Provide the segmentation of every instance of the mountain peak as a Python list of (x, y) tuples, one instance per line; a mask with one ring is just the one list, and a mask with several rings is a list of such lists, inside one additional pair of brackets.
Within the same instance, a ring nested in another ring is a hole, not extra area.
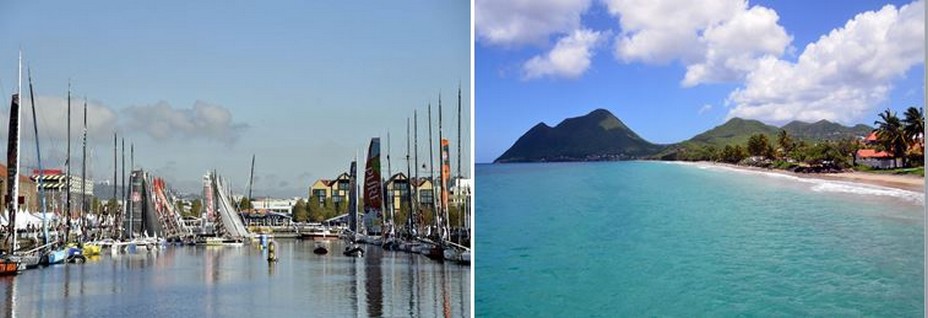
[(576, 161), (630, 159), (646, 156), (658, 152), (662, 147), (647, 142), (631, 130), (620, 120), (607, 110), (599, 108), (583, 116), (568, 118), (552, 128), (540, 123), (536, 125), (517, 140), (515, 144), (496, 160), (496, 162)]

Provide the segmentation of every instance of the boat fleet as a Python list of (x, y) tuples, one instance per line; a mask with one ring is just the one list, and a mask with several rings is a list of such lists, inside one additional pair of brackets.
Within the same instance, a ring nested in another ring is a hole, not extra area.
[[(204, 177), (204, 206), (198, 228), (191, 227), (182, 219), (166, 192), (164, 181), (134, 169), (134, 145), (129, 194), (123, 189), (123, 203), (108, 226), (92, 229), (85, 225), (86, 191), (82, 191), (79, 221), (74, 222), (68, 214), (66, 232), (49, 231), (44, 189), (41, 185), (43, 174), (38, 134), (37, 120), (33, 120), (39, 169), (38, 186), (43, 228), (41, 239), (25, 240), (17, 237), (17, 215), (24, 200), (19, 194), (20, 166), (20, 137), (22, 81), (22, 59), (20, 55), (20, 78), (17, 92), (12, 95), (9, 120), (7, 191), (4, 198), (18, 198), (6, 202), (6, 212), (0, 219), (5, 224), (0, 250), (0, 275), (14, 275), (28, 269), (71, 263), (79, 264), (102, 254), (141, 253), (160, 250), (171, 244), (217, 246), (243, 246), (246, 241), (260, 242), (261, 248), (276, 249), (268, 257), (269, 262), (277, 262), (276, 244), (265, 235), (250, 233), (244, 225), (241, 217), (222, 178), (213, 170)], [(372, 137), (367, 153), (367, 159), (362, 182), (357, 182), (357, 159), (350, 164), (350, 179), (348, 227), (338, 230), (317, 226), (299, 234), (299, 238), (315, 240), (341, 239), (348, 243), (342, 254), (348, 257), (364, 257), (364, 245), (379, 247), (386, 250), (420, 254), (435, 260), (469, 265), (471, 257), (468, 205), (459, 207), (463, 212), (455, 241), (449, 216), (449, 190), (451, 183), (449, 140), (441, 137), (441, 102), (439, 96), (439, 144), (440, 164), (439, 179), (440, 197), (420, 206), (419, 195), (413, 196), (413, 187), (408, 187), (403, 200), (409, 213), (404, 221), (396, 218), (393, 198), (384, 200), (386, 190), (381, 176), (380, 137)], [(68, 159), (66, 181), (67, 192), (66, 209), (71, 215), (71, 168)], [(83, 152), (86, 160), (87, 107), (84, 100)], [(316, 244), (312, 252), (323, 255), (330, 253), (326, 244)], [(70, 89), (68, 95), (68, 158), (70, 158)], [(407, 120), (407, 175), (410, 175), (409, 125)], [(123, 141), (123, 188), (127, 185), (125, 181), (125, 141)], [(116, 160), (117, 140), (114, 134), (114, 160)], [(33, 116), (35, 116), (35, 96), (31, 99)], [(34, 96), (30, 75), (28, 92)], [(418, 172), (418, 149), (416, 149), (415, 164)], [(434, 169), (430, 169), (431, 180), (435, 181)], [(458, 95), (458, 110), (460, 119), (460, 89)], [(21, 248), (21, 241), (25, 241), (30, 247)], [(363, 206), (358, 200), (363, 192)], [(116, 176), (117, 162), (114, 166), (114, 180)], [(431, 122), (431, 104), (428, 117)], [(430, 168), (434, 157), (430, 155)], [(114, 181), (114, 197), (117, 193)], [(87, 171), (84, 164), (82, 175)], [(431, 145), (431, 123), (429, 131)]]

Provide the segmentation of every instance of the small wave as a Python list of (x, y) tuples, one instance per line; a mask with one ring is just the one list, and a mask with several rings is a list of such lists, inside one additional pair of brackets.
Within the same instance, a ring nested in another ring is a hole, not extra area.
[(813, 186), (811, 190), (818, 192), (846, 193), (853, 194), (871, 195), (895, 197), (918, 203), (924, 203), (924, 197), (922, 193), (885, 187), (863, 185), (852, 183), (846, 183), (831, 181), (826, 181)]
[(839, 193), (883, 196), (899, 198), (916, 203), (924, 204), (924, 194), (919, 192), (874, 185), (843, 181), (828, 180), (813, 178), (805, 178), (777, 172), (761, 171), (703, 163), (690, 163), (689, 165), (706, 170), (720, 170), (738, 173), (788, 180), (812, 185), (811, 190), (816, 192)]

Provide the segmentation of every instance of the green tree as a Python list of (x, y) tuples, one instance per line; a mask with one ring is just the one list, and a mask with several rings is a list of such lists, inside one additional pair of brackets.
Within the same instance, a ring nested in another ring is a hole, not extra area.
[(114, 198), (110, 198), (112, 199), (108, 200), (105, 206), (105, 211), (107, 211), (107, 215), (115, 215), (117, 210), (118, 211), (120, 207), (118, 201)]
[(777, 137), (777, 144), (780, 150), (779, 154), (779, 158), (783, 159), (788, 158), (795, 147), (795, 144), (792, 138), (786, 130), (781, 129)]
[(178, 200), (174, 202), (175, 206), (175, 210), (177, 214), (178, 213), (183, 217), (188, 215), (187, 209), (185, 209), (185, 205), (183, 200)]
[(307, 222), (310, 218), (309, 212), (307, 210), (305, 201), (303, 199), (299, 199), (292, 208), (292, 218), (294, 222)]
[(747, 155), (744, 150), (740, 145), (725, 145), (721, 153), (721, 161), (729, 163), (737, 163), (743, 160)]
[(758, 156), (762, 157), (767, 158), (771, 157), (772, 149), (770, 145), (769, 141), (766, 135), (762, 134), (754, 134), (749, 138), (747, 146), (747, 152), (752, 156)]
[(96, 197), (93, 197), (91, 201), (90, 212), (93, 214), (101, 215), (103, 212), (103, 205), (100, 200)]
[[(888, 109), (879, 115), (880, 119), (874, 122), (877, 127), (877, 139), (882, 149), (891, 153), (894, 159), (901, 157), (903, 161), (901, 165), (905, 166), (905, 151), (908, 145), (907, 139), (903, 130), (904, 128), (902, 123), (895, 113)], [(895, 167), (895, 159), (894, 164)]]
[(336, 205), (331, 198), (320, 199), (318, 196), (311, 196), (309, 201), (305, 205), (307, 212), (308, 220), (311, 222), (320, 222), (340, 214), (339, 211), (347, 211), (347, 203), (344, 203)]
[(243, 196), (238, 205), (239, 210), (242, 211), (254, 209), (250, 199), (248, 198)]
[(905, 118), (903, 121), (904, 126), (903, 129), (904, 134), (907, 140), (916, 142), (919, 154), (924, 154), (924, 131), (925, 127), (924, 118), (924, 112), (923, 108), (909, 107), (905, 113)]
[(196, 199), (191, 203), (191, 207), (189, 211), (189, 215), (195, 217), (199, 217), (201, 214), (202, 207), (202, 203), (200, 199)]
[(719, 159), (719, 150), (713, 145), (707, 145), (704, 149), (704, 157), (699, 160), (714, 161), (718, 161)]

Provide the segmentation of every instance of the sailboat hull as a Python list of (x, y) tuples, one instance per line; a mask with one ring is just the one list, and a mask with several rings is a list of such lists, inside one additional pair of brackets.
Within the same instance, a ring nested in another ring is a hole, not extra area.
[(53, 251), (48, 254), (48, 264), (59, 264), (64, 263), (67, 258), (67, 250), (62, 249), (62, 250)]
[(16, 275), (20, 272), (26, 268), (18, 260), (10, 259), (0, 259), (0, 276)]

